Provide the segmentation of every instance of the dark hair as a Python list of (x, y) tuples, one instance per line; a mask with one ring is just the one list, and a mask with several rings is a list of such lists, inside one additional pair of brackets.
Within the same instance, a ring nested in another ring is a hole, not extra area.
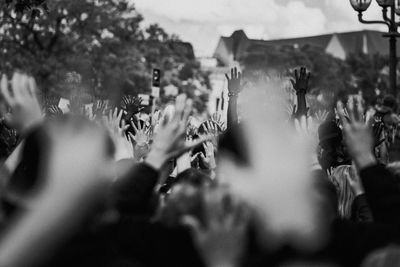
[(209, 176), (204, 172), (198, 169), (190, 168), (178, 174), (175, 180), (175, 183), (185, 182), (197, 187), (199, 187), (207, 183), (213, 182), (212, 181), (212, 180), (210, 176)]
[(211, 177), (201, 170), (193, 168), (190, 168), (178, 174), (177, 177), (168, 177), (165, 183), (160, 189), (159, 193), (166, 193), (175, 185), (179, 183), (186, 183), (196, 187), (200, 187), (208, 183), (212, 183), (212, 181)]

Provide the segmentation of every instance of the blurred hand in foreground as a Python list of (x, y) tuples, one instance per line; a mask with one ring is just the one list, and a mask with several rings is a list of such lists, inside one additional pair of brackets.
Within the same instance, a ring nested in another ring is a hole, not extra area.
[(9, 108), (10, 112), (4, 115), (6, 123), (10, 126), (14, 128), (20, 133), (25, 133), (33, 126), (41, 122), (43, 117), (39, 103), (36, 96), (37, 88), (35, 80), (30, 76), (16, 72), (13, 75), (11, 82), (11, 86), (9, 86), (9, 82), (5, 74), (2, 75), (1, 84), (1, 95), (7, 107)]
[(0, 266), (41, 266), (43, 262), (62, 246), (66, 240), (76, 233), (85, 222), (87, 218), (102, 200), (111, 182), (112, 172), (108, 137), (105, 131), (83, 119), (70, 117), (46, 123), (48, 145), (48, 151), (43, 158), (41, 174), (46, 182), (42, 184), (32, 200), (31, 209), (25, 211), (16, 217), (3, 237), (0, 244)]
[(223, 266), (232, 267), (240, 266), (240, 261), (244, 253), (247, 244), (246, 233), (248, 219), (248, 215), (243, 204), (234, 200), (229, 196), (217, 189), (213, 189), (205, 192), (204, 203), (204, 224), (201, 224), (199, 220), (193, 216), (187, 215), (182, 218), (182, 223), (188, 227), (191, 231), (194, 243), (206, 266), (211, 267)]

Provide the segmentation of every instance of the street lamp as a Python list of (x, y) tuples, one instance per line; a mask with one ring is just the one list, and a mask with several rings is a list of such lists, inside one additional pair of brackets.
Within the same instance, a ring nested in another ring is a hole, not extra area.
[(372, 0), (349, 0), (354, 10), (358, 12), (358, 17), (360, 22), (366, 24), (383, 24), (388, 26), (388, 33), (384, 34), (383, 37), (389, 38), (390, 50), (389, 57), (390, 79), (390, 89), (392, 93), (395, 97), (397, 95), (396, 84), (397, 77), (396, 76), (397, 61), (396, 44), (396, 38), (400, 36), (398, 32), (399, 22), (396, 22), (396, 14), (400, 16), (400, 0), (375, 0), (382, 9), (382, 14), (383, 20), (372, 21), (368, 21), (363, 19), (363, 12), (367, 10), (370, 5)]

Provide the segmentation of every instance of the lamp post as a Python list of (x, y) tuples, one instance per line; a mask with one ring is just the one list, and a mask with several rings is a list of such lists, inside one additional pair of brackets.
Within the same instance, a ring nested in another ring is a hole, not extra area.
[(363, 12), (367, 10), (370, 5), (372, 0), (349, 0), (354, 10), (358, 12), (358, 17), (360, 22), (366, 24), (383, 24), (388, 26), (388, 33), (384, 34), (383, 37), (389, 38), (389, 55), (390, 83), (390, 87), (391, 93), (395, 96), (397, 95), (396, 84), (397, 77), (396, 76), (397, 61), (396, 42), (396, 38), (400, 36), (398, 29), (400, 22), (396, 22), (396, 14), (400, 16), (400, 0), (375, 0), (382, 9), (382, 14), (383, 20), (378, 20), (368, 21), (363, 19)]

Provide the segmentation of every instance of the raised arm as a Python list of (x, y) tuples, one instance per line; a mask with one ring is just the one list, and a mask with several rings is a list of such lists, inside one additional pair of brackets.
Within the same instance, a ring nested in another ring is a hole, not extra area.
[[(2, 100), (3, 100), (1, 104), (9, 108), (10, 112), (3, 114), (8, 125), (16, 130), (20, 136), (24, 137), (30, 130), (42, 121), (43, 117), (39, 103), (36, 95), (37, 91), (37, 87), (34, 79), (27, 75), (16, 72), (10, 81), (7, 79), (6, 75), (2, 74), (0, 95)], [(14, 172), (20, 160), (21, 150), (22, 152), (23, 142), (21, 142), (7, 159), (4, 164), (4, 167), (10, 174)]]
[(237, 102), (238, 96), (241, 89), (241, 79), (242, 81), (241, 72), (240, 71), (239, 73), (236, 67), (231, 69), (231, 76), (227, 75), (226, 73), (226, 77), (228, 81), (228, 93), (229, 101), (228, 106), (227, 127), (231, 127), (233, 125), (238, 123)]
[(296, 92), (297, 98), (297, 109), (295, 113), (295, 118), (299, 118), (302, 116), (307, 116), (308, 108), (307, 109), (306, 98), (306, 94), (309, 89), (310, 72), (308, 74), (306, 68), (302, 67), (299, 71), (295, 69), (295, 79), (291, 80), (293, 87)]
[(373, 153), (374, 139), (371, 127), (363, 121), (363, 105), (358, 101), (354, 101), (348, 106), (348, 110), (350, 121), (348, 121), (340, 111), (343, 110), (343, 105), (340, 101), (337, 106), (343, 127), (344, 135), (344, 139), (349, 152), (353, 159), (359, 172), (363, 187), (365, 190), (365, 195), (372, 212), (375, 222), (379, 223), (400, 224), (400, 218), (397, 214), (400, 207), (400, 191), (393, 175), (383, 166), (378, 164)]

